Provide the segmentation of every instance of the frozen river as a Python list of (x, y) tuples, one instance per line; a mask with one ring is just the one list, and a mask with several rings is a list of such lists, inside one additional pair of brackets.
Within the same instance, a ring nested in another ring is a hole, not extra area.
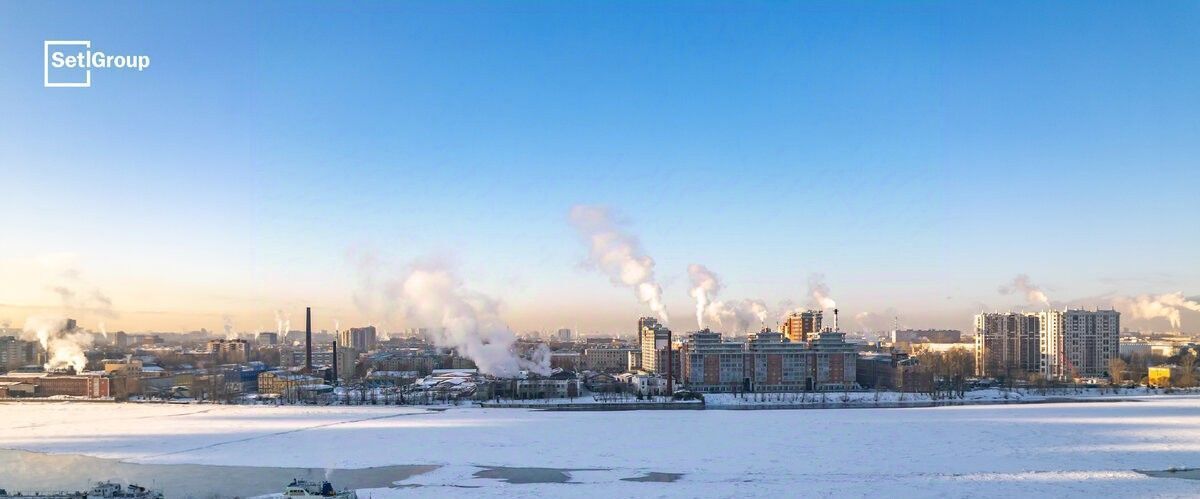
[[(245, 471), (246, 495), (261, 493), (265, 483), (293, 473), (330, 474), (372, 496), (522, 496), (587, 497), (870, 496), (890, 490), (905, 496), (1002, 496), (1041, 494), (1078, 497), (1106, 495), (1200, 497), (1200, 480), (1153, 477), (1134, 471), (1200, 467), (1200, 398), (1175, 396), (1115, 402), (891, 409), (712, 411), (543, 412), (530, 410), (466, 408), (432, 412), (415, 408), (191, 406), (187, 405), (0, 403), (0, 448), (107, 458), (119, 476), (86, 476), (90, 478), (129, 478), (128, 472), (167, 491), (168, 497), (202, 497), (193, 481), (172, 493), (172, 480), (230, 470)], [(92, 467), (65, 455), (50, 463), (12, 452), (3, 455), (31, 465), (0, 467), (0, 488), (10, 487), (44, 467), (76, 468)], [(388, 466), (386, 475), (354, 470)]]

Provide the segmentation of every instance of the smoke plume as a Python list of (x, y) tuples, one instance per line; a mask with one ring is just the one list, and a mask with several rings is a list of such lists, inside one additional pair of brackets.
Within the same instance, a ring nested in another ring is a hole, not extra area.
[(223, 323), (223, 327), (225, 335), (225, 340), (233, 340), (238, 338), (236, 333), (234, 330), (232, 317), (227, 314), (222, 316)]
[(377, 326), (383, 334), (392, 330), (392, 326), (397, 322), (399, 296), (401, 292), (398, 281), (394, 277), (395, 273), (390, 273), (388, 263), (373, 250), (364, 248), (351, 248), (347, 253), (347, 260), (354, 269), (357, 279), (356, 287), (351, 297), (359, 314), (371, 324)]
[(1018, 293), (1023, 294), (1027, 303), (1032, 306), (1042, 307), (1049, 306), (1050, 303), (1046, 294), (1037, 286), (1033, 284), (1029, 276), (1025, 274), (1019, 274), (1014, 278), (1012, 282), (999, 288), (999, 292), (1004, 295)]
[(859, 327), (865, 332), (882, 332), (890, 329), (896, 325), (896, 319), (899, 314), (894, 308), (888, 308), (881, 313), (866, 311), (857, 313), (854, 318)]
[(549, 350), (543, 345), (534, 351), (530, 360), (521, 358), (513, 351), (516, 340), (515, 334), (503, 324), (498, 315), (498, 303), (489, 297), (466, 289), (454, 273), (440, 265), (432, 263), (419, 263), (413, 265), (407, 276), (401, 282), (399, 299), (409, 326), (428, 327), (434, 342), (438, 346), (455, 349), (460, 354), (475, 361), (480, 372), (501, 377), (514, 377), (523, 369), (545, 375), (550, 373)]
[(655, 260), (644, 254), (636, 238), (622, 230), (612, 218), (611, 214), (607, 208), (597, 206), (577, 205), (571, 208), (569, 215), (570, 222), (589, 247), (588, 265), (607, 275), (614, 285), (632, 288), (640, 302), (648, 305), (652, 312), (656, 314), (663, 323), (667, 323), (669, 319), (662, 297), (662, 289), (654, 277)]
[(824, 282), (824, 274), (814, 273), (809, 275), (808, 280), (809, 307), (816, 310), (831, 309), (836, 308), (836, 302), (829, 297), (830, 291), (829, 287)]
[(278, 308), (275, 312), (275, 317), (277, 328), (277, 332), (279, 340), (283, 340), (284, 337), (290, 329), (290, 317), (288, 313)]
[(696, 302), (696, 316), (698, 328), (704, 330), (707, 321), (722, 327), (733, 327), (736, 332), (745, 332), (755, 325), (764, 325), (769, 313), (766, 303), (761, 300), (746, 299), (738, 302), (726, 302), (716, 299), (722, 287), (717, 275), (702, 264), (690, 264), (688, 270), (692, 285), (689, 294)]
[(1182, 292), (1154, 295), (1142, 295), (1134, 297), (1118, 297), (1113, 300), (1114, 307), (1131, 314), (1136, 319), (1147, 319), (1166, 318), (1170, 323), (1172, 328), (1177, 331), (1181, 328), (1181, 312), (1186, 310), (1200, 312), (1200, 301), (1185, 297)]
[(710, 307), (714, 299), (720, 290), (721, 286), (717, 276), (704, 266), (699, 264), (690, 264), (687, 270), (692, 283), (692, 287), (689, 294), (696, 300), (696, 320), (699, 329), (704, 329), (704, 317), (710, 313)]
[(49, 290), (58, 295), (63, 310), (75, 313), (94, 314), (101, 317), (112, 319), (118, 318), (119, 314), (115, 312), (112, 300), (97, 287), (88, 288), (88, 284), (82, 277), (82, 271), (71, 265), (59, 272), (60, 281), (56, 285), (49, 286)]
[(28, 341), (38, 341), (47, 354), (48, 359), (44, 366), (46, 370), (64, 369), (71, 366), (77, 373), (83, 372), (86, 367), (87, 361), (85, 353), (86, 349), (91, 346), (93, 338), (91, 334), (86, 333), (77, 328), (68, 329), (68, 319), (60, 316), (34, 316), (26, 319), (22, 333), (22, 339)]

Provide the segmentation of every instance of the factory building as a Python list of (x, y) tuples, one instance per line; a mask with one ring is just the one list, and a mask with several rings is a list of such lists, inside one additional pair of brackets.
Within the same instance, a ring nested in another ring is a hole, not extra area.
[(297, 393), (303, 387), (308, 386), (323, 385), (325, 380), (318, 377), (281, 370), (273, 370), (259, 373), (257, 379), (257, 389), (260, 394), (284, 395)]
[(0, 377), (0, 383), (11, 382), (20, 383), (33, 386), (33, 396), (40, 397), (51, 397), (62, 396), (88, 398), (108, 398), (113, 396), (111, 388), (111, 377), (102, 372), (89, 372), (82, 374), (64, 374), (40, 372), (34, 373), (10, 373)]

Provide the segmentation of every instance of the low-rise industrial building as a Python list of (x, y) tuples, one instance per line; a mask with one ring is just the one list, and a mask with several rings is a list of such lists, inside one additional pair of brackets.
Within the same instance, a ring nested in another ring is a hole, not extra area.
[[(62, 396), (86, 398), (109, 398), (113, 396), (111, 389), (111, 377), (102, 372), (86, 372), (82, 374), (64, 374), (40, 372), (38, 373), (9, 373), (0, 377), (0, 382), (17, 382), (34, 386), (33, 396), (40, 397), (53, 397)], [(22, 391), (26, 390), (21, 386)]]

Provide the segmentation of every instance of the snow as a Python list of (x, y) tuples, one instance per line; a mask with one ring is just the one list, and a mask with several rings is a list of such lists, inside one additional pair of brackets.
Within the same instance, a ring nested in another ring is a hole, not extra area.
[[(904, 496), (1109, 495), (1180, 497), (1200, 495), (1200, 481), (1147, 477), (1132, 470), (1200, 466), (1200, 396), (1143, 396), (1131, 401), (881, 409), (773, 410), (764, 411), (676, 410), (563, 412), (516, 409), (457, 408), (435, 411), (409, 407), (300, 407), (130, 404), (0, 403), (0, 447), (126, 459), (134, 462), (355, 468), (395, 464), (436, 464), (444, 467), (403, 482), (413, 488), (364, 490), (361, 497), (442, 496), (640, 496), (720, 497), (735, 496), (871, 496), (891, 492)], [(570, 473), (571, 483), (518, 484), (474, 477), (475, 471), (492, 466), (596, 469)], [(676, 483), (623, 482), (649, 472), (684, 473)]]

